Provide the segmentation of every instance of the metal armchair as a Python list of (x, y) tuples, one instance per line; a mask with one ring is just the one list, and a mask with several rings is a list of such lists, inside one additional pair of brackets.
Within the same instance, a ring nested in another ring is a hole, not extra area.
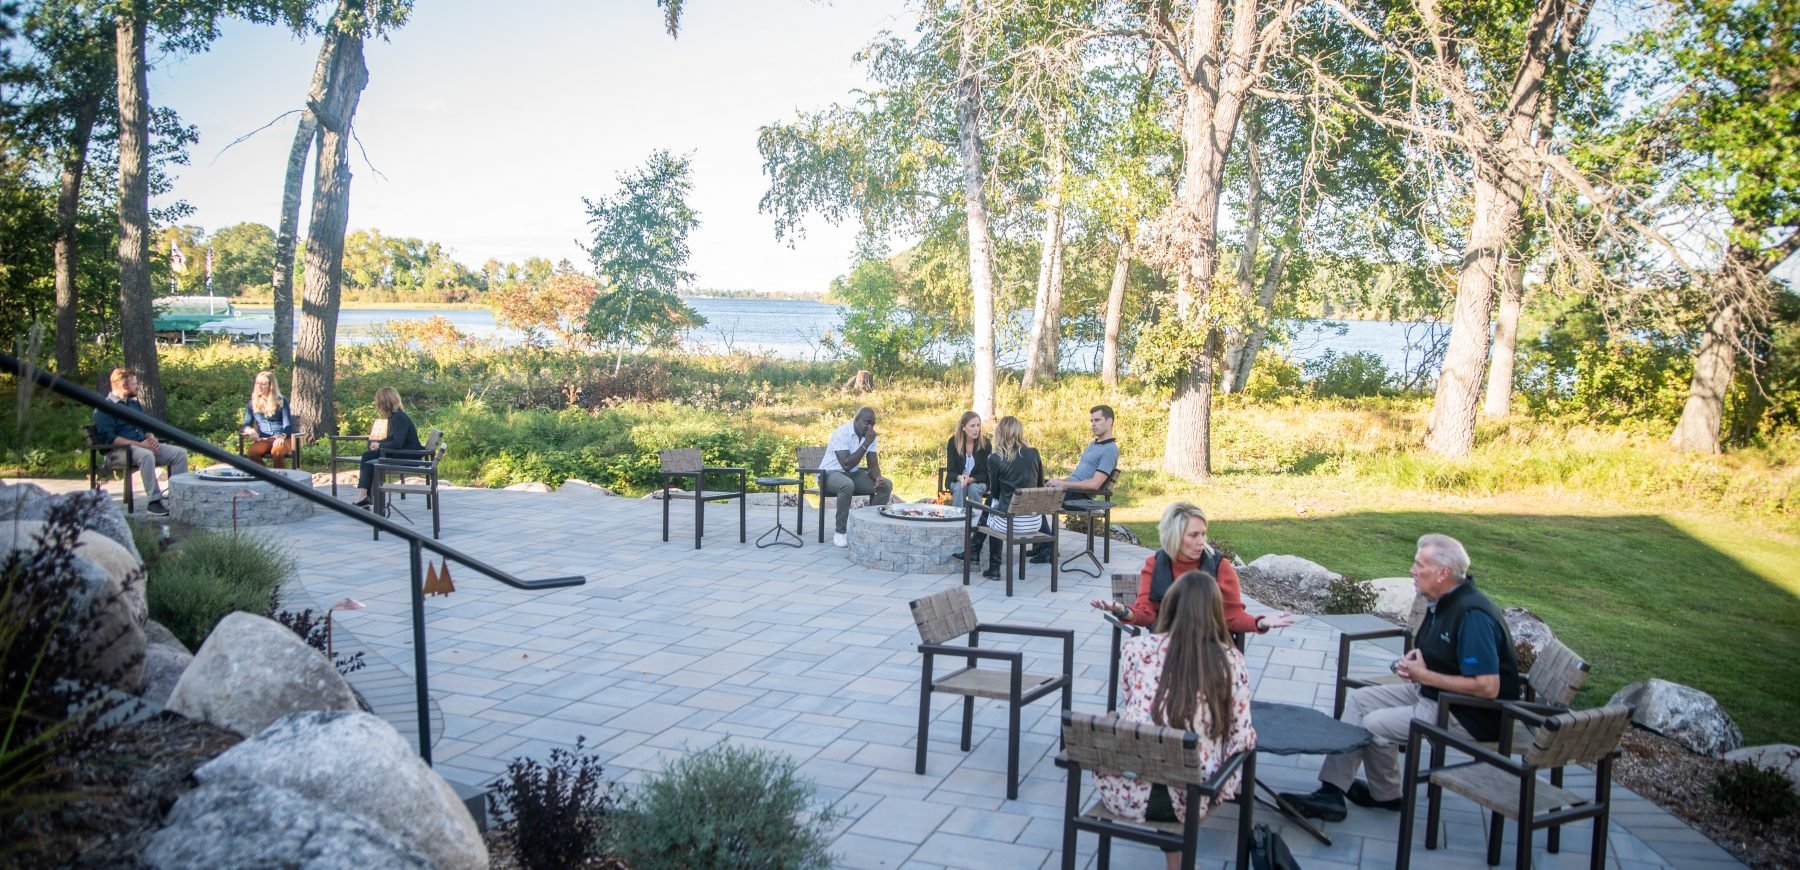
[[(1018, 577), (1022, 580), (1028, 563), (1026, 548), (1038, 544), (1046, 544), (1051, 547), (1050, 573), (1050, 590), (1056, 592), (1058, 578), (1057, 537), (1054, 519), (1062, 504), (1062, 490), (1046, 487), (1018, 489), (1005, 510), (986, 504), (965, 503), (965, 553), (970, 552), (976, 533), (992, 538), (991, 545), (1002, 546), (1005, 560), (1004, 572), (1006, 596), (1013, 595), (1015, 554), (1017, 554)], [(1018, 520), (1040, 517), (1039, 531), (1023, 532), (1018, 529)], [(985, 522), (976, 523), (977, 515), (983, 518), (991, 517), (1004, 519), (1005, 531), (994, 529)], [(963, 564), (963, 585), (969, 585), (972, 559), (964, 559)]]
[[(740, 543), (747, 543), (747, 471), (742, 467), (705, 467), (700, 451), (695, 447), (660, 451), (662, 496), (662, 541), (669, 541), (671, 499), (691, 499), (695, 506), (694, 549), (701, 549), (704, 530), (704, 506), (707, 502), (738, 501), (740, 517)], [(706, 490), (708, 475), (735, 478), (735, 488)], [(692, 477), (694, 485), (692, 492), (672, 490), (673, 480)]]

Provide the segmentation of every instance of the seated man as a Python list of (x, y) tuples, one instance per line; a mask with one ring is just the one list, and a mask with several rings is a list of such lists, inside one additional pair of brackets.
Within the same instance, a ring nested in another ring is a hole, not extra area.
[[(876, 415), (871, 407), (860, 408), (852, 421), (837, 428), (831, 435), (821, 462), (820, 490), (832, 494), (836, 501), (834, 545), (838, 547), (847, 547), (847, 523), (853, 495), (871, 495), (870, 504), (886, 505), (892, 491), (892, 481), (881, 476), (879, 469), (877, 434), (875, 430)], [(867, 468), (861, 467), (866, 459)]]
[[(120, 419), (100, 409), (95, 409), (92, 416), (97, 443), (118, 445), (127, 453), (127, 474), (133, 465), (139, 470), (145, 494), (148, 499), (147, 510), (151, 515), (164, 516), (169, 514), (156, 475), (156, 465), (168, 465), (170, 476), (185, 473), (187, 469), (187, 451), (179, 447), (160, 443), (156, 437), (138, 426)], [(143, 407), (137, 398), (139, 387), (138, 376), (131, 368), (119, 367), (112, 370), (110, 377), (111, 389), (106, 400), (142, 413)]]
[[(1328, 756), (1320, 772), (1321, 788), (1310, 794), (1281, 794), (1303, 815), (1334, 822), (1346, 818), (1345, 797), (1359, 806), (1399, 811), (1402, 791), (1397, 745), (1406, 741), (1413, 718), (1436, 722), (1439, 693), (1446, 691), (1488, 699), (1517, 700), (1520, 696), (1520, 682), (1514, 645), (1499, 609), (1477, 588), (1468, 572), (1469, 556), (1461, 542), (1439, 533), (1421, 536), (1411, 571), (1417, 591), (1432, 603), (1417, 633), (1417, 646), (1395, 662), (1395, 671), (1406, 682), (1355, 689), (1349, 696), (1341, 720), (1367, 728), (1377, 739), (1358, 751)], [(1499, 738), (1499, 711), (1454, 708), (1450, 729), (1485, 742)], [(1367, 773), (1368, 782), (1353, 779), (1359, 763)]]
[[(1045, 485), (1064, 490), (1064, 503), (1094, 497), (1116, 473), (1119, 456), (1118, 447), (1113, 436), (1115, 416), (1110, 406), (1102, 404), (1090, 409), (1090, 430), (1094, 438), (1083, 450), (1076, 466), (1068, 477), (1048, 480)], [(1049, 562), (1051, 551), (1048, 544), (1041, 544), (1033, 548), (1032, 561), (1040, 564)]]

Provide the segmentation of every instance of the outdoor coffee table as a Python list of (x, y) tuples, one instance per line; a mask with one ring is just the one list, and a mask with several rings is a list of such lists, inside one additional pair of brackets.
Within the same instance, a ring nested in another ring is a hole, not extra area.
[(777, 477), (760, 477), (753, 480), (757, 485), (772, 489), (776, 496), (775, 500), (776, 526), (760, 536), (755, 543), (759, 549), (777, 545), (788, 546), (798, 548), (803, 546), (803, 541), (795, 531), (786, 529), (782, 522), (781, 487), (788, 485), (797, 485), (801, 482), (798, 478)]
[[(1257, 736), (1256, 751), (1282, 755), (1313, 754), (1337, 754), (1362, 748), (1375, 739), (1369, 731), (1359, 726), (1344, 723), (1316, 709), (1290, 704), (1252, 700), (1252, 720)], [(1278, 792), (1258, 779), (1254, 785), (1273, 798), (1273, 803), (1258, 796), (1257, 800), (1296, 822), (1326, 845), (1333, 843), (1326, 834), (1279, 796)]]

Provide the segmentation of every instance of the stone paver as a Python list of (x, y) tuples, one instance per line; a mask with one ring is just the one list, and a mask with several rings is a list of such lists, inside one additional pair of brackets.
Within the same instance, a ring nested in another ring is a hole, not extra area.
[[(927, 772), (914, 775), (920, 656), (906, 602), (959, 583), (960, 575), (893, 573), (852, 564), (841, 549), (817, 543), (809, 527), (804, 548), (759, 550), (736, 540), (735, 505), (711, 508), (703, 550), (692, 549), (692, 509), (673, 510), (669, 543), (662, 543), (659, 504), (574, 490), (546, 493), (451, 488), (444, 493), (442, 541), (524, 578), (584, 574), (585, 586), (539, 592), (518, 591), (454, 564), (455, 594), (426, 600), (432, 710), (444, 720), (436, 750), (439, 771), (459, 786), (485, 786), (514, 756), (541, 755), (584, 736), (612, 779), (633, 784), (682, 753), (728, 740), (788, 753), (843, 818), (836, 827), (836, 863), (854, 868), (1059, 866), (1064, 773), (1054, 766), (1057, 703), (1051, 698), (1029, 706), (1022, 720), (1020, 801), (1004, 801), (1006, 714), (1003, 703), (977, 702), (970, 753), (959, 750), (961, 701), (934, 696)], [(394, 540), (371, 541), (365, 526), (322, 510), (313, 518), (260, 530), (287, 545), (301, 561), (300, 578), (315, 609), (352, 595), (368, 609), (338, 615), (338, 649), (362, 649), (402, 675), (413, 671), (406, 546)], [(1072, 628), (1077, 632), (1075, 709), (1103, 711), (1110, 637), (1086, 601), (1110, 594), (1109, 581), (1065, 572), (1054, 595), (1042, 565), (1007, 598), (1000, 583), (975, 579), (969, 590), (981, 620)], [(1332, 709), (1337, 630), (1316, 618), (1250, 641), (1247, 653), (1257, 697)], [(1735, 866), (1729, 854), (1655, 806), (1614, 785), (1622, 809), (1611, 822), (1608, 867)], [(1261, 806), (1256, 817), (1280, 830), (1306, 867), (1388, 867), (1394, 861), (1397, 815), (1352, 807), (1328, 847)], [(1440, 850), (1426, 853), (1418, 831), (1413, 858), (1422, 867), (1485, 867), (1486, 816), (1448, 795)], [(1319, 758), (1261, 756), (1258, 772), (1278, 788), (1311, 789)], [(1236, 819), (1229, 807), (1203, 821), (1203, 868), (1228, 865)], [(1027, 651), (1027, 670), (1055, 670), (1059, 644), (989, 636), (982, 644)], [(1571, 826), (1558, 856), (1536, 849), (1543, 866), (1585, 866), (1591, 827)], [(1113, 866), (1161, 868), (1157, 850), (1117, 841)], [(1136, 571), (1149, 551), (1116, 542), (1107, 571)], [(1351, 669), (1381, 670), (1393, 653), (1362, 644)], [(750, 539), (769, 525), (768, 495), (752, 495)], [(1077, 866), (1092, 866), (1096, 841), (1079, 839)], [(1508, 824), (1503, 859), (1510, 864), (1516, 827)], [(1082, 547), (1082, 538), (1065, 532), (1065, 549)]]

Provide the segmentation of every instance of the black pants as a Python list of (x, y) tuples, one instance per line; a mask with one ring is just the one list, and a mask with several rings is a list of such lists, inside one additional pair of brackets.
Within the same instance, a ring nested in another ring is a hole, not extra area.
[(369, 491), (373, 476), (373, 470), (372, 463), (379, 458), (381, 454), (379, 450), (367, 450), (361, 456), (361, 461), (359, 466), (358, 489), (365, 493)]

